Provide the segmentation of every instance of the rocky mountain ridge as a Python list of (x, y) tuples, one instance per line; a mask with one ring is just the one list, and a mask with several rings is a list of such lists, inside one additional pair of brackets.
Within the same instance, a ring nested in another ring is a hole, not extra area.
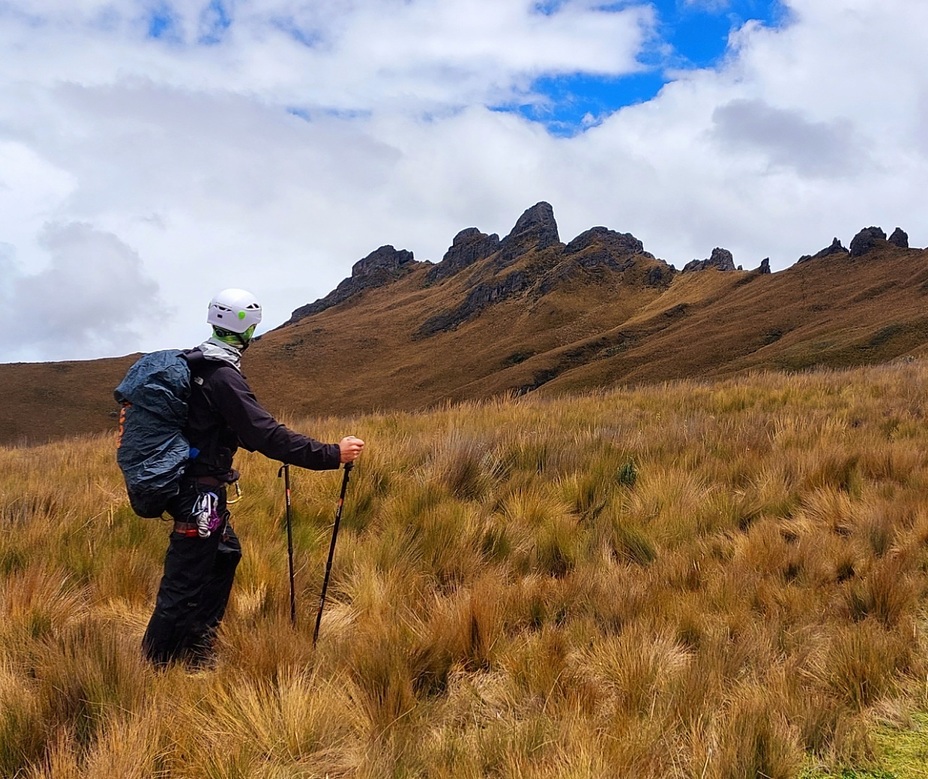
[[(679, 269), (649, 252), (635, 236), (598, 226), (562, 242), (550, 203), (540, 202), (525, 211), (505, 238), (470, 227), (458, 232), (440, 263), (416, 261), (411, 251), (384, 245), (355, 263), (349, 276), (325, 297), (297, 309), (287, 322), (261, 336), (245, 356), (245, 370), (259, 398), (286, 421), (319, 415), (418, 410), (435, 404), (528, 393), (546, 396), (684, 378), (726, 376), (753, 370), (802, 370), (818, 366), (841, 367), (928, 355), (928, 250), (912, 249), (901, 227), (888, 235), (879, 227), (863, 228), (845, 248), (839, 241), (773, 274), (767, 257), (753, 270), (742, 270), (729, 250), (717, 246), (706, 259), (695, 259)], [(68, 435), (114, 430), (116, 413), (111, 392), (137, 355), (103, 360), (65, 363), (0, 365), (0, 442), (40, 442)]]
[[(608, 268), (617, 271), (626, 270), (638, 258), (648, 258), (655, 263), (645, 282), (654, 286), (667, 285), (677, 274), (715, 270), (724, 272), (742, 270), (742, 266), (736, 266), (731, 251), (721, 247), (714, 248), (707, 259), (689, 261), (681, 270), (645, 251), (643, 243), (630, 233), (619, 233), (602, 226), (592, 227), (565, 244), (561, 242), (552, 206), (542, 200), (525, 211), (505, 238), (481, 232), (477, 227), (465, 228), (457, 234), (440, 262), (416, 261), (413, 252), (385, 244), (355, 263), (349, 276), (325, 297), (295, 310), (284, 325), (292, 325), (304, 318), (345, 302), (361, 292), (391, 284), (421, 266), (429, 268), (424, 278), (427, 285), (438, 284), (485, 260), (490, 260), (489, 271), (474, 279), (472, 292), (457, 313), (449, 312), (422, 324), (420, 336), (452, 328), (491, 303), (508, 298), (536, 286), (539, 293), (544, 294), (578, 269)], [(907, 233), (897, 226), (889, 238), (881, 227), (869, 226), (858, 231), (847, 250), (836, 237), (831, 245), (814, 254), (801, 256), (796, 264), (836, 255), (859, 257), (886, 246), (909, 249)], [(502, 273), (527, 254), (549, 251), (548, 266), (508, 274)], [(769, 258), (764, 258), (755, 272), (770, 273)]]

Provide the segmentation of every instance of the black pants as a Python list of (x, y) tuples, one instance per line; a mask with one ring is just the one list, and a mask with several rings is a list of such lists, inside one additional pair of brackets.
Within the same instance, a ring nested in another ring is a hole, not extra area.
[(192, 509), (201, 491), (210, 490), (219, 496), (218, 510), (224, 521), (207, 539), (172, 531), (164, 563), (164, 573), (160, 584), (155, 607), (142, 642), (144, 655), (157, 666), (181, 660), (195, 667), (210, 661), (218, 628), (227, 606), (237, 565), (242, 557), (240, 543), (229, 522), (230, 515), (226, 507), (226, 488), (199, 488), (195, 482), (185, 482), (179, 495), (169, 507), (169, 513), (179, 522), (193, 522)]

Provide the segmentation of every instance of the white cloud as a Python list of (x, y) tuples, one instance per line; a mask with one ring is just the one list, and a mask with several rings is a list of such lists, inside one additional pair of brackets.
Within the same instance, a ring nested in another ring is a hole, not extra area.
[(39, 244), (48, 254), (51, 264), (34, 274), (23, 273), (16, 265), (11, 251), (2, 252), (3, 285), (0, 294), (6, 318), (4, 338), (8, 348), (28, 355), (32, 348), (42, 349), (53, 359), (66, 359), (74, 352), (101, 350), (119, 350), (141, 330), (156, 331), (171, 319), (173, 311), (159, 300), (157, 284), (145, 275), (139, 255), (114, 235), (102, 232), (82, 223), (48, 224), (39, 235)]
[[(0, 8), (0, 242), (6, 244), (7, 293), (15, 286), (21, 344), (0, 346), (0, 360), (79, 358), (197, 343), (204, 333), (205, 306), (222, 287), (248, 287), (264, 301), (268, 328), (335, 287), (358, 259), (387, 242), (437, 262), (458, 230), (472, 225), (489, 232), (507, 233), (523, 210), (541, 199), (553, 203), (564, 241), (597, 223), (633, 234), (676, 267), (725, 245), (748, 268), (769, 255), (776, 269), (871, 224), (907, 229), (914, 246), (928, 244), (921, 206), (928, 169), (928, 56), (920, 33), (928, 24), (928, 5), (898, 0), (788, 0), (790, 26), (773, 30), (751, 22), (732, 36), (730, 53), (718, 69), (676, 73), (655, 99), (614, 113), (573, 138), (553, 138), (539, 125), (489, 107), (527, 94), (536, 76), (580, 72), (616, 75), (637, 71), (644, 47), (659, 49), (653, 6), (631, 2), (612, 12), (589, 0), (548, 4), (542, 14), (530, 0), (242, 0), (173, 2), (169, 33), (152, 39), (151, 3), (80, 0), (7, 0)], [(160, 294), (171, 315), (155, 330), (141, 327), (130, 309), (107, 309), (106, 327), (69, 333), (45, 308), (49, 283), (81, 284), (83, 300), (106, 301), (118, 268), (129, 288)], [(76, 261), (89, 272), (78, 279)]]
[(772, 168), (783, 167), (790, 168), (801, 177), (837, 178), (858, 173), (869, 161), (866, 148), (861, 140), (855, 138), (852, 123), (847, 119), (840, 119), (829, 122), (812, 122), (807, 120), (800, 111), (777, 109), (759, 100), (736, 99), (715, 109), (713, 115), (714, 135), (720, 145), (756, 152)]

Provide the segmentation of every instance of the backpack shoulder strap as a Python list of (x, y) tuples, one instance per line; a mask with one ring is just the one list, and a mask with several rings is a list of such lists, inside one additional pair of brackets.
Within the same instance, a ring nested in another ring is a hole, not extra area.
[(197, 347), (181, 351), (181, 356), (187, 363), (191, 373), (192, 381), (197, 378), (201, 369), (207, 361), (203, 352)]
[(217, 370), (229, 364), (222, 361), (209, 359), (203, 351), (197, 348), (182, 351), (181, 356), (187, 363), (190, 370), (190, 376), (191, 384), (202, 386)]
[(182, 350), (181, 355), (188, 363), (192, 369), (202, 363), (206, 359), (204, 354), (199, 347), (196, 347), (191, 349)]

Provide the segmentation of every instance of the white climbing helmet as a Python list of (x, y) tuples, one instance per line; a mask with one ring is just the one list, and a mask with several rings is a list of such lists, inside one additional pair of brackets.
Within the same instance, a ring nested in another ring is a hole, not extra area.
[(262, 309), (255, 297), (247, 291), (233, 288), (221, 291), (210, 301), (207, 320), (209, 324), (233, 333), (241, 334), (260, 323), (262, 318)]

